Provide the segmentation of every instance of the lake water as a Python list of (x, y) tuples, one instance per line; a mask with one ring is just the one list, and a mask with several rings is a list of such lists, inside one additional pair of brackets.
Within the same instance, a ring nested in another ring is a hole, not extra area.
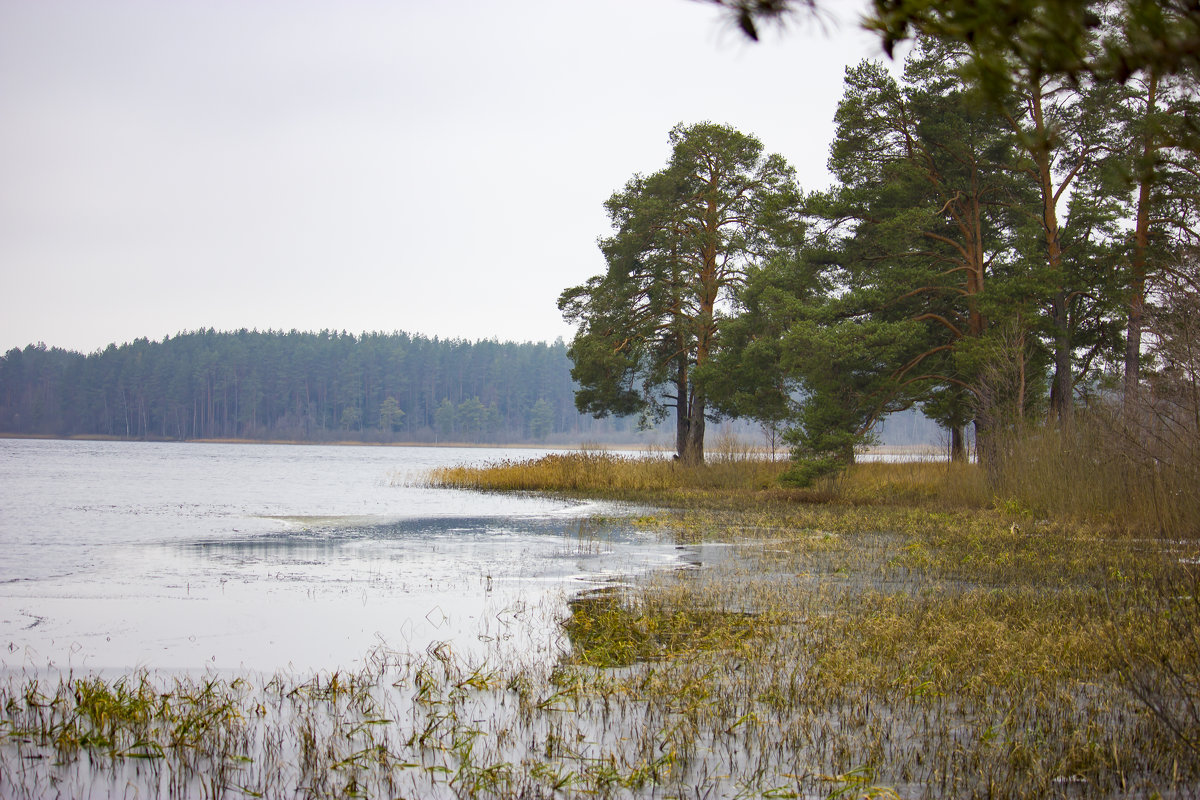
[[(429, 488), (420, 479), (435, 466), (541, 455), (531, 450), (0, 440), (0, 667), (3, 671), (152, 669), (297, 671), (355, 669), (376, 646), (415, 651), (445, 640), (461, 655), (537, 657), (559, 648), (557, 621), (570, 594), (620, 577), (681, 564), (689, 553), (619, 521), (636, 510), (619, 505)], [(602, 527), (588, 521), (599, 514), (617, 521)]]

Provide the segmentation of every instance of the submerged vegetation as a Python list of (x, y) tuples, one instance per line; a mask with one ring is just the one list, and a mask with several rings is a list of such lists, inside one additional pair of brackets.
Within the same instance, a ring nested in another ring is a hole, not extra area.
[[(362, 671), (311, 676), (165, 677), (160, 675), (11, 677), (0, 688), (0, 795), (12, 796), (133, 791), (145, 796), (596, 797), (1174, 797), (1200, 792), (1200, 591), (1196, 570), (1200, 541), (1127, 524), (1136, 513), (1081, 516), (1039, 506), (1035, 497), (985, 479), (975, 465), (938, 463), (862, 464), (807, 489), (780, 489), (765, 478), (785, 467), (730, 453), (723, 463), (691, 467), (667, 459), (639, 460), (592, 452), (439, 474), (434, 481), (653, 499), (659, 509), (636, 518), (636, 525), (687, 545), (697, 566), (574, 597), (561, 611), (563, 636), (553, 658), (462, 659), (445, 644), (419, 654), (376, 650)], [(1041, 474), (1039, 481), (1080, 481), (1086, 459)]]

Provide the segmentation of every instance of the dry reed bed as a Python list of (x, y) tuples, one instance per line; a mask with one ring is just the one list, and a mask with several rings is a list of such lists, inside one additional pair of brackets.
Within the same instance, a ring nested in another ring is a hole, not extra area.
[(699, 467), (688, 467), (667, 457), (642, 457), (587, 450), (579, 452), (553, 454), (534, 460), (501, 460), (479, 467), (460, 466), (436, 469), (431, 474), (432, 483), (442, 486), (490, 491), (525, 491), (583, 493), (593, 496), (627, 496), (672, 491), (690, 493), (729, 490), (743, 491), (748, 485), (759, 490), (771, 486), (786, 467), (785, 462), (774, 462), (732, 453)]
[[(563, 651), (554, 663), (464, 663), (443, 646), (418, 655), (378, 651), (362, 673), (251, 681), (182, 680), (135, 674), (115, 681), (68, 677), (56, 685), (13, 679), (0, 688), (0, 796), (36, 796), (74, 791), (167, 796), (612, 797), (1193, 797), (1200, 789), (1195, 700), (1198, 624), (1189, 561), (1198, 555), (1195, 542), (1178, 542), (1171, 548), (1111, 527), (1041, 520), (991, 499), (973, 474), (923, 466), (872, 466), (809, 492), (759, 490), (756, 471), (713, 479), (727, 495), (696, 494), (677, 464), (631, 465), (643, 488), (658, 474), (660, 496), (678, 506), (636, 521), (697, 546), (702, 568), (655, 575), (637, 585), (576, 597), (564, 619)], [(594, 458), (596, 470), (622, 468)]]

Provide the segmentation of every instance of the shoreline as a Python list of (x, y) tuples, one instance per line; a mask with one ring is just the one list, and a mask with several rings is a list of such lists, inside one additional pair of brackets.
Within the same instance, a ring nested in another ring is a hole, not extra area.
[[(658, 453), (668, 454), (670, 450), (658, 444), (633, 442), (615, 443), (599, 443), (583, 441), (567, 444), (562, 443), (430, 442), (405, 441), (389, 442), (377, 442), (353, 440), (317, 441), (310, 440), (219, 438), (180, 439), (151, 437), (139, 438), (92, 434), (80, 434), (65, 436), (45, 434), (27, 434), (0, 432), (0, 440), (68, 441), (191, 444), (225, 444), (315, 446), (334, 447), (466, 448), (508, 450), (514, 449), (579, 451), (583, 450)], [(861, 457), (902, 456), (939, 457), (946, 455), (944, 446), (929, 444), (883, 445), (870, 448), (857, 455)], [(756, 452), (768, 457), (771, 452), (768, 447), (746, 446), (747, 452)], [(776, 460), (785, 461), (788, 457), (785, 449)], [(710, 449), (708, 460), (714, 455)]]
[[(228, 438), (203, 438), (185, 439), (150, 437), (140, 438), (92, 434), (78, 434), (66, 436), (43, 434), (25, 434), (0, 432), (0, 440), (77, 441), (184, 444), (228, 444), (283, 445), (390, 447), (486, 448), (491, 449), (581, 449), (592, 446), (588, 444), (500, 443), (440, 442), (418, 442), (414, 441), (380, 442), (353, 440), (335, 440), (325, 441), (307, 440)], [(605, 445), (612, 449), (642, 447), (635, 444)]]

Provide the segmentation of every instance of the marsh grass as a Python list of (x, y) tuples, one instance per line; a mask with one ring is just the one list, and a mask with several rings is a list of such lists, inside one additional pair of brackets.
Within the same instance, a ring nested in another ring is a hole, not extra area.
[[(830, 759), (820, 765), (834, 775), (860, 766), (904, 795), (1013, 796), (1193, 795), (1199, 784), (1187, 741), (1170, 733), (1130, 692), (1129, 671), (1143, 675), (1142, 685), (1155, 687), (1162, 707), (1195, 706), (1193, 687), (1154, 681), (1161, 655), (1183, 640), (1162, 615), (1145, 613), (1154, 597), (1153, 579), (1174, 568), (1159, 552), (1111, 531), (1047, 524), (1024, 531), (1003, 514), (970, 512), (923, 514), (882, 509), (858, 518), (866, 526), (791, 527), (788, 521), (830, 522), (805, 509), (761, 516), (741, 529), (743, 560), (710, 568), (695, 594), (706, 601), (772, 611), (772, 626), (755, 639), (758, 648), (735, 658), (739, 676), (766, 708), (750, 706), (772, 741), (796, 736)], [(807, 728), (795, 731), (788, 719), (808, 716)], [(1189, 637), (1197, 634), (1194, 618), (1183, 623)]]
[[(827, 754), (847, 756), (824, 763), (825, 775), (868, 774), (908, 788), (906, 793), (996, 796), (1193, 795), (1200, 789), (1194, 767), (1200, 743), (1200, 637), (1199, 587), (1188, 567), (1198, 557), (1194, 538), (1164, 543), (1166, 530), (1188, 536), (1192, 485), (1179, 485), (1179, 474), (1151, 474), (1114, 454), (1095, 427), (1082, 424), (1064, 432), (1037, 431), (1007, 443), (1006, 467), (990, 475), (976, 465), (864, 463), (803, 491), (761, 486), (758, 475), (723, 479), (719, 493), (689, 494), (686, 472), (649, 490), (669, 510), (642, 517), (637, 523), (669, 531), (681, 542), (736, 541), (741, 569), (709, 566), (686, 601), (679, 586), (647, 588), (618, 607), (624, 614), (598, 640), (626, 644), (635, 654), (647, 638), (628, 632), (641, 608), (656, 607), (660, 620), (693, 608), (736, 608), (746, 628), (722, 648), (679, 648), (657, 672), (698, 660), (737, 663), (744, 677), (754, 672), (752, 695), (793, 711), (801, 705), (823, 720)], [(850, 709), (874, 709), (880, 725), (864, 740), (843, 713)], [(865, 795), (857, 783), (845, 781), (829, 792)], [(913, 746), (897, 749), (878, 739), (902, 734)], [(580, 644), (584, 653), (607, 652), (590, 639)], [(791, 675), (786, 690), (774, 678), (781, 669)], [(574, 491), (587, 491), (586, 471), (573, 484)], [(640, 465), (626, 461), (614, 469), (637, 470)]]
[(1147, 611), (1167, 562), (1137, 540), (1086, 527), (1044, 524), (1025, 531), (1000, 511), (920, 511), (886, 506), (857, 506), (841, 518), (830, 508), (786, 504), (756, 512), (688, 510), (643, 517), (638, 523), (701, 541), (702, 568), (659, 573), (635, 585), (586, 594), (569, 605), (560, 655), (549, 663), (460, 659), (444, 643), (418, 655), (378, 650), (360, 672), (248, 679), (65, 676), (56, 686), (17, 677), (0, 686), (0, 796), (137, 792), (142, 796), (635, 797), (998, 797), (1191, 796), (1200, 785), (1200, 768), (1167, 723), (1130, 692), (1124, 676), (1137, 669), (1167, 707), (1185, 700), (1171, 683), (1152, 683), (1162, 670), (1156, 659), (1178, 621)]
[(773, 461), (756, 450), (727, 444), (702, 465), (687, 466), (664, 455), (632, 455), (590, 450), (548, 455), (538, 459), (497, 461), (480, 466), (456, 466), (436, 469), (428, 476), (431, 485), (487, 491), (534, 491), (652, 501), (673, 506), (730, 507), (776, 503), (859, 505), (906, 505), (948, 507), (986, 507), (995, 499), (982, 472), (974, 465), (927, 461), (896, 463), (873, 462), (856, 464), (845, 473), (824, 478), (808, 489), (782, 488), (777, 482), (788, 466), (787, 461)]
[(532, 460), (502, 460), (479, 467), (456, 466), (434, 470), (429, 478), (434, 485), (490, 491), (535, 491), (613, 496), (650, 493), (693, 493), (699, 491), (741, 491), (766, 489), (773, 484), (786, 465), (760, 458), (745, 458), (736, 453), (727, 458), (696, 466), (685, 465), (666, 456), (637, 456), (590, 450), (553, 454)]
[(1191, 446), (1178, 445), (1166, 453), (1129, 442), (1143, 436), (1113, 414), (1081, 414), (1074, 424), (1063, 429), (1043, 428), (1024, 429), (1003, 435), (997, 446), (1001, 454), (987, 471), (978, 465), (932, 461), (859, 463), (842, 473), (821, 479), (808, 489), (788, 489), (777, 484), (788, 463), (768, 460), (755, 450), (728, 444), (704, 465), (686, 466), (663, 456), (635, 456), (592, 450), (550, 455), (539, 459), (499, 461), (479, 467), (460, 466), (438, 469), (429, 476), (433, 485), (493, 491), (535, 491), (643, 500), (676, 507), (740, 507), (782, 503), (827, 505), (838, 509), (850, 506), (899, 506), (932, 510), (997, 508), (1019, 518), (1068, 520), (1110, 526), (1148, 536), (1200, 538), (1200, 465)]
[(1078, 415), (1072, 424), (1063, 428), (1042, 428), (1014, 431), (1000, 441), (1003, 457), (996, 460), (993, 482), (996, 494), (1040, 516), (1066, 517), (1110, 524), (1168, 538), (1200, 538), (1200, 446), (1193, 431), (1164, 435), (1140, 417), (1127, 418), (1115, 411), (1100, 409)]
[(612, 589), (602, 589), (577, 596), (569, 601), (570, 614), (562, 624), (572, 646), (568, 660), (573, 664), (597, 667), (626, 667), (641, 662), (660, 661), (703, 650), (729, 652), (741, 649), (762, 628), (749, 614), (697, 605), (689, 592), (679, 596), (663, 591), (643, 595), (635, 601), (627, 593)]
[(943, 461), (914, 461), (900, 463), (870, 462), (857, 464), (841, 475), (828, 477), (818, 483), (817, 488), (838, 503), (843, 504), (954, 508), (980, 508), (989, 506), (993, 499), (985, 477), (976, 465)]

